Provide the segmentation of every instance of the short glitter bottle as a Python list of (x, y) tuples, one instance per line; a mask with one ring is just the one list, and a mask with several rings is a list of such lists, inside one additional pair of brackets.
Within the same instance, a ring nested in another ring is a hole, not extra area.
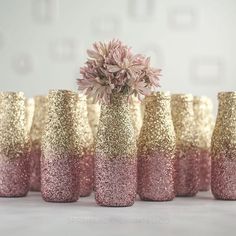
[(216, 199), (229, 200), (236, 200), (236, 136), (236, 92), (222, 92), (218, 94), (219, 105), (217, 117), (215, 127), (213, 132), (211, 149), (212, 165), (211, 188), (213, 194)]
[(42, 138), (41, 174), (41, 190), (42, 196), (45, 201), (56, 202), (73, 202), (78, 200), (79, 194), (78, 158), (77, 154), (75, 130), (76, 126), (75, 124), (76, 120), (75, 110), (76, 100), (76, 95), (70, 91), (64, 90), (50, 90), (48, 97), (48, 110), (45, 128)]
[(133, 125), (136, 137), (138, 140), (139, 135), (142, 125), (142, 118), (141, 107), (141, 103), (135, 96), (131, 97), (129, 106), (130, 108), (130, 112), (132, 124)]
[(136, 196), (137, 178), (137, 171), (136, 140), (134, 131), (130, 117), (129, 110), (128, 97), (121, 93), (115, 93), (111, 95), (111, 102), (108, 104), (102, 104), (101, 113), (98, 130), (96, 141), (95, 156), (95, 196), (97, 204), (104, 206), (129, 206), (133, 205)]
[(199, 190), (202, 191), (207, 191), (210, 189), (211, 171), (211, 163), (210, 150), (212, 130), (212, 124), (213, 120), (212, 111), (212, 103), (210, 99), (206, 97), (202, 96), (198, 97), (199, 96), (195, 96), (193, 102), (194, 113), (195, 123), (195, 132), (194, 132), (197, 137), (199, 141), (197, 146), (199, 154), (200, 162), (199, 179), (200, 177)]
[(25, 98), (23, 92), (1, 92), (0, 95), (0, 197), (21, 197), (26, 195), (29, 190), (30, 170), (30, 166), (29, 151), (30, 145), (29, 141), (28, 134), (25, 123)]
[(31, 162), (31, 167), (30, 186), (30, 190), (33, 191), (40, 191), (41, 180), (40, 169), (41, 146), (42, 133), (43, 133), (45, 123), (47, 108), (47, 98), (44, 96), (37, 96), (34, 98), (35, 104), (35, 106), (33, 120), (31, 129), (30, 133), (31, 145), (31, 150), (30, 154)]
[(176, 94), (172, 96), (171, 101), (172, 117), (176, 135), (176, 141), (175, 164), (175, 192), (176, 196), (194, 196), (198, 192), (199, 186), (199, 155), (197, 147), (198, 141), (195, 137), (194, 131), (195, 129), (194, 117), (193, 108), (193, 96), (189, 94)]
[(77, 137), (76, 140), (77, 148), (79, 159), (79, 176), (80, 184), (79, 182), (80, 190), (80, 196), (83, 197), (88, 196), (92, 193), (94, 185), (94, 147), (93, 136), (91, 128), (88, 121), (87, 108), (86, 97), (81, 95), (77, 95), (76, 116), (76, 133)]
[(164, 201), (172, 200), (175, 196), (174, 191), (174, 165), (175, 143), (175, 133), (171, 115), (170, 100), (170, 94), (167, 92), (157, 92), (145, 98), (145, 109), (143, 123), (138, 142), (138, 193), (141, 199), (141, 200)]

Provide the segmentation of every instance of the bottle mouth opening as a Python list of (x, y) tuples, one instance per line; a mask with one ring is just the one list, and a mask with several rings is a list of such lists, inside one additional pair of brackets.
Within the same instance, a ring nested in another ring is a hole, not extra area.
[(161, 100), (169, 100), (171, 99), (171, 95), (169, 91), (161, 91), (157, 92), (153, 92), (149, 95), (145, 97), (145, 101), (154, 100), (154, 99)]
[(224, 92), (219, 92), (218, 95), (218, 99), (236, 98), (236, 91), (222, 91)]
[(19, 92), (7, 91), (3, 91), (1, 92), (0, 93), (0, 98), (5, 98), (10, 97), (21, 98), (25, 99), (24, 93), (20, 91)]
[(173, 100), (174, 102), (174, 100), (189, 101), (193, 101), (193, 95), (191, 94), (179, 93), (181, 94), (172, 94), (171, 96), (171, 100)]

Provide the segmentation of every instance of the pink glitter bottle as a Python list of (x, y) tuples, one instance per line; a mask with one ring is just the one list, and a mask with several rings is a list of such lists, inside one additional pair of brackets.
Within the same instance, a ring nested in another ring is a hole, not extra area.
[(0, 95), (0, 184), (0, 197), (22, 197), (26, 195), (29, 190), (30, 170), (29, 151), (30, 145), (28, 136), (27, 131), (25, 119), (25, 101), (24, 94), (21, 92), (17, 93), (13, 92), (1, 92)]
[(176, 196), (195, 196), (199, 189), (199, 153), (197, 148), (198, 144), (198, 139), (195, 138), (195, 126), (193, 108), (193, 96), (190, 94), (176, 94), (172, 96), (171, 101), (172, 117), (176, 135), (176, 142), (175, 165), (175, 192)]
[(89, 196), (92, 193), (94, 185), (94, 149), (93, 134), (90, 126), (88, 120), (87, 106), (86, 97), (82, 95), (76, 95), (77, 96), (76, 109), (76, 136), (77, 151), (79, 158), (79, 178), (80, 184), (79, 182), (80, 190), (80, 196), (83, 197)]
[(236, 137), (236, 92), (222, 92), (218, 94), (219, 104), (217, 117), (212, 139), (211, 153), (212, 161), (211, 189), (213, 194), (216, 199), (227, 200), (236, 200), (236, 141), (235, 143)]
[(170, 94), (167, 92), (157, 92), (145, 98), (145, 109), (143, 123), (138, 142), (138, 193), (141, 199), (141, 200), (164, 201), (172, 200), (175, 196), (174, 189), (174, 165), (175, 143), (175, 133), (171, 115), (170, 102)]
[(136, 139), (129, 112), (128, 97), (121, 93), (113, 93), (111, 98), (111, 102), (108, 104), (102, 104), (100, 119), (96, 141), (95, 156), (95, 196), (97, 204), (104, 206), (129, 206), (133, 205), (136, 196), (137, 178), (137, 168), (136, 145)]
[(79, 158), (77, 154), (75, 129), (76, 127), (76, 117), (75, 113), (76, 97), (75, 93), (65, 90), (50, 90), (48, 98), (48, 111), (44, 133), (42, 139), (41, 173), (41, 191), (43, 199), (50, 202), (73, 202), (78, 200), (79, 196), (79, 185), (78, 166)]
[(31, 146), (30, 158), (31, 160), (31, 165), (30, 186), (30, 190), (33, 191), (40, 191), (41, 185), (40, 163), (41, 151), (41, 145), (42, 133), (44, 128), (46, 116), (47, 108), (47, 98), (44, 96), (37, 96), (34, 98), (35, 104), (34, 114), (30, 133), (30, 137), (32, 145)]

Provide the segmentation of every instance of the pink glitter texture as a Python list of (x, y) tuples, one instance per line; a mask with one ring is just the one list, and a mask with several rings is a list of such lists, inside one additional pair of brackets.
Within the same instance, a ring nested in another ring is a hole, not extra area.
[(211, 179), (211, 159), (210, 152), (207, 150), (201, 150), (200, 153), (199, 157), (200, 159), (200, 176), (199, 191), (208, 191), (210, 189)]
[(211, 189), (213, 194), (216, 199), (227, 200), (236, 200), (236, 159), (234, 158), (223, 157), (221, 156), (222, 157), (212, 159), (212, 166), (211, 185)]
[(30, 173), (30, 169), (29, 171), (30, 165), (29, 158), (25, 157), (20, 157), (13, 159), (8, 160), (2, 155), (0, 155), (0, 196), (3, 197), (22, 197), (26, 195), (27, 195), (30, 185), (29, 186)]
[(165, 155), (158, 152), (154, 153), (148, 156), (144, 155), (138, 157), (138, 193), (141, 199), (143, 200), (162, 201), (166, 201), (171, 200), (175, 197), (174, 190), (174, 161), (169, 157)]
[(175, 168), (175, 192), (176, 196), (192, 196), (196, 195), (199, 189), (199, 157), (196, 153), (195, 151), (187, 151), (189, 152), (182, 153), (182, 155), (178, 154), (177, 152), (176, 157), (176, 159), (174, 164)]
[(98, 205), (105, 206), (120, 206), (118, 207), (126, 206), (130, 206), (134, 204), (135, 199), (136, 195), (137, 181), (137, 162), (136, 158), (132, 157), (107, 157), (100, 155), (96, 155), (95, 160), (95, 198)]
[(78, 170), (80, 182), (79, 184), (80, 188), (80, 196), (83, 197), (89, 196), (92, 193), (94, 185), (94, 157), (91, 155), (86, 155), (88, 156), (83, 156), (79, 161), (79, 172)]
[(30, 176), (30, 190), (33, 191), (40, 191), (41, 186), (41, 182), (40, 165), (40, 161), (41, 151), (39, 150), (32, 150), (30, 156), (31, 161), (30, 164), (31, 175)]
[(48, 154), (46, 158), (42, 155), (41, 162), (41, 190), (42, 196), (45, 201), (54, 202), (73, 202), (78, 200), (79, 196), (79, 187), (78, 164), (78, 157), (76, 156), (74, 157), (69, 155), (60, 157), (51, 154), (51, 155)]

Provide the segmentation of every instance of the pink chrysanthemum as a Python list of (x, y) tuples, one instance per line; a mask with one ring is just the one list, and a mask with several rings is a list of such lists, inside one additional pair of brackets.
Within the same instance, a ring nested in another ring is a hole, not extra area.
[(131, 95), (133, 94), (141, 99), (143, 96), (148, 95), (158, 87), (159, 87), (159, 78), (161, 70), (150, 67), (150, 58), (146, 58), (142, 55), (138, 54), (135, 55), (131, 53), (131, 49), (123, 44), (118, 40), (112, 40), (107, 44), (100, 42), (93, 44), (93, 50), (87, 50), (89, 58), (87, 61), (85, 66), (80, 69), (81, 76), (83, 77), (77, 80), (79, 90), (84, 92), (89, 97), (93, 97), (95, 101), (109, 103), (111, 94), (115, 92), (122, 92)]

